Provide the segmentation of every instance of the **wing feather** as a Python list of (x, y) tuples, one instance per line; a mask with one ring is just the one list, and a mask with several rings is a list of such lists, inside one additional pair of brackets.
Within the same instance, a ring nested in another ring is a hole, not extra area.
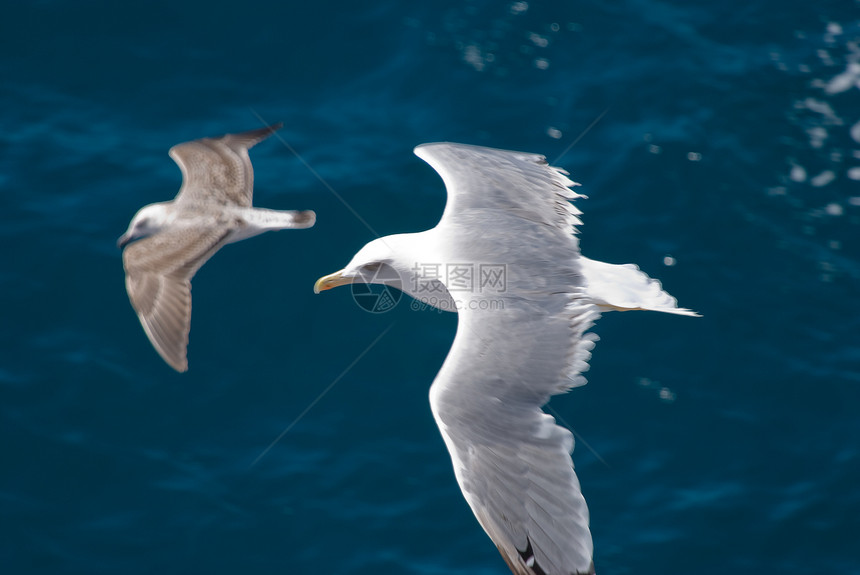
[(130, 244), (123, 252), (123, 261), (126, 274), (126, 286), (130, 301), (138, 316), (142, 326), (153, 346), (167, 363), (179, 372), (187, 371), (187, 348), (190, 329), (191, 309), (191, 279), (196, 272), (223, 244), (230, 230), (210, 230), (200, 234), (181, 229), (157, 234)]
[[(460, 324), (453, 348), (431, 389), (431, 407), (450, 452), (459, 484), (476, 516), (515, 573), (534, 575), (554, 573), (591, 573), (593, 548), (588, 523), (588, 512), (569, 453), (574, 441), (569, 431), (559, 426), (540, 409), (548, 389), (556, 390), (568, 367), (564, 363), (565, 353), (558, 353), (561, 361), (545, 363), (529, 361), (531, 346), (521, 344), (524, 339), (538, 335), (533, 331), (516, 329), (517, 325), (528, 325), (505, 313), (508, 317), (466, 319), (473, 313), (461, 311)], [(474, 353), (484, 340), (495, 337), (499, 329), (513, 335), (494, 347), (499, 355)], [(500, 355), (512, 355), (530, 365), (530, 374), (525, 378), (510, 369)], [(506, 374), (504, 383), (499, 378), (499, 372)], [(511, 403), (518, 406), (516, 410), (508, 408)]]
[(235, 134), (229, 134), (216, 138), (204, 138), (175, 145), (169, 150), (169, 155), (179, 166), (183, 176), (183, 183), (176, 197), (177, 202), (215, 202), (225, 205), (234, 205), (251, 208), (253, 195), (253, 169), (248, 152), (250, 148), (268, 137), (283, 125), (279, 123), (268, 127)]

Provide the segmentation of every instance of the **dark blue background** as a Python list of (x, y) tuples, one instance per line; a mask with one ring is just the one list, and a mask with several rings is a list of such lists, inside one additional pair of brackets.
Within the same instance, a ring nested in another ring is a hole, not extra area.
[[(393, 2), (150, 2), (138, 7), (119, 3), (47, 1), (9, 4), (0, 21), (0, 559), (3, 573), (506, 573), (506, 567), (461, 497), (426, 397), (455, 333), (456, 317), (399, 307), (375, 316), (356, 307), (347, 289), (313, 296), (314, 279), (340, 268), (376, 232), (384, 235), (435, 226), (445, 201), (441, 180), (410, 151), (421, 142), (448, 140), (544, 153), (584, 185), (582, 250), (595, 260), (637, 263), (703, 319), (636, 313), (603, 317), (587, 386), (555, 399), (552, 406), (594, 450), (579, 442), (573, 456), (591, 510), (597, 571), (605, 574), (860, 573), (860, 423), (860, 245), (860, 92), (833, 89), (860, 61), (857, 1), (736, 0), (708, 5), (672, 0), (502, 2), (477, 1)], [(138, 207), (174, 196), (181, 174), (165, 153), (178, 142), (258, 127), (264, 122), (284, 121), (283, 138), (318, 173), (325, 186), (276, 138), (253, 149), (257, 205), (279, 209), (315, 209), (319, 223), (308, 231), (272, 233), (225, 248), (195, 277), (189, 373), (176, 375), (153, 352), (127, 300), (117, 239)], [(336, 379), (338, 383), (254, 466), (254, 459)], [(606, 115), (571, 150), (562, 153), (606, 109)], [(346, 369), (385, 329), (390, 329), (351, 369)], [(370, 225), (364, 226), (327, 186)]]

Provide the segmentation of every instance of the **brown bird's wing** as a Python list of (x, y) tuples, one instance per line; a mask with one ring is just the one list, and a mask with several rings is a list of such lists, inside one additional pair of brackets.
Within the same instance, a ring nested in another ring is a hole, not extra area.
[(177, 202), (213, 201), (222, 205), (236, 205), (246, 207), (252, 206), (253, 186), (253, 169), (248, 152), (249, 149), (282, 127), (281, 123), (267, 127), (235, 134), (229, 134), (216, 138), (205, 138), (179, 144), (172, 147), (168, 153), (180, 168), (183, 176), (183, 184), (176, 198)]
[(123, 261), (126, 274), (126, 286), (129, 298), (151, 343), (166, 362), (180, 373), (188, 369), (186, 352), (190, 328), (191, 310), (191, 279), (196, 272), (223, 244), (231, 230), (226, 228), (206, 230), (184, 228), (160, 233), (131, 244), (124, 250)]

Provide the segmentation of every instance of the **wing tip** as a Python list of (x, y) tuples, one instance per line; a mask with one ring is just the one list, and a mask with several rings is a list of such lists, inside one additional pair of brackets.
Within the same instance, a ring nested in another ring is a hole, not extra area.
[(450, 146), (454, 144), (446, 141), (441, 142), (433, 142), (423, 143), (418, 145), (413, 148), (413, 153), (420, 158), (426, 161), (429, 155), (428, 153), (431, 148)]
[(181, 147), (188, 144), (199, 143), (206, 145), (210, 145), (214, 142), (218, 141), (227, 144), (228, 146), (238, 144), (246, 149), (250, 149), (260, 142), (266, 139), (279, 130), (283, 128), (284, 124), (281, 120), (260, 128), (239, 132), (225, 133), (219, 136), (211, 137), (203, 137), (178, 143), (170, 147), (167, 154), (177, 162), (181, 154)]
[(281, 121), (259, 128), (237, 133), (229, 133), (224, 135), (220, 138), (229, 144), (237, 144), (246, 149), (250, 149), (282, 128), (284, 124)]
[(141, 316), (140, 318), (147, 336), (154, 349), (166, 364), (179, 373), (183, 373), (188, 371), (187, 349), (188, 342), (187, 335), (178, 354), (172, 354), (166, 347), (161, 337), (157, 336), (157, 331), (153, 330), (151, 326)]
[(572, 190), (582, 184), (569, 179), (569, 173), (565, 169), (550, 165), (545, 155), (537, 153), (516, 151), (477, 145), (440, 141), (420, 144), (413, 148), (413, 153), (420, 158), (433, 166), (433, 149), (465, 150), (486, 155), (504, 155), (516, 160), (534, 163), (550, 171), (553, 182), (564, 191), (560, 194), (569, 200), (587, 197)]
[(188, 371), (188, 363), (186, 358), (184, 357), (179, 361), (172, 361), (162, 356), (162, 357), (169, 366), (179, 373), (184, 373)]
[(178, 356), (172, 356), (164, 346), (161, 340), (140, 314), (139, 315), (145, 332), (150, 342), (155, 350), (164, 362), (178, 373), (184, 373), (188, 371), (187, 348), (187, 338), (180, 353)]
[(672, 313), (678, 315), (682, 315), (692, 317), (703, 317), (703, 315), (693, 310), (686, 308), (680, 308), (676, 307), (671, 309), (663, 310), (656, 310), (659, 311), (664, 311), (668, 313)]

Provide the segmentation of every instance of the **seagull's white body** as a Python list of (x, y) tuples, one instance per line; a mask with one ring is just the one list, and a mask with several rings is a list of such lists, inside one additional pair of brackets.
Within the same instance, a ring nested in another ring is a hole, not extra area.
[(119, 240), (120, 247), (128, 244), (123, 254), (127, 291), (131, 302), (149, 339), (162, 358), (177, 371), (187, 371), (187, 350), (191, 311), (190, 281), (198, 269), (223, 245), (252, 237), (271, 230), (307, 228), (315, 223), (315, 214), (310, 211), (278, 211), (252, 207), (253, 170), (247, 150), (267, 137), (281, 126), (274, 126), (247, 132), (191, 141), (172, 147), (169, 154), (182, 170), (183, 184), (175, 200), (146, 205), (133, 218), (126, 233)]
[[(448, 201), (439, 225), (429, 231), (383, 237), (367, 244), (342, 271), (318, 280), (315, 291), (374, 277), (370, 271), (384, 263), (400, 273), (404, 292), (423, 300), (422, 282), (441, 281), (458, 313), (458, 330), (452, 347), (430, 390), (431, 409), (450, 453), (458, 483), (477, 518), (516, 575), (594, 574), (593, 549), (588, 512), (572, 462), (573, 435), (540, 409), (552, 396), (581, 384), (596, 337), (586, 332), (603, 311), (645, 309), (693, 316), (634, 265), (617, 266), (582, 258), (575, 232), (579, 212), (569, 201), (580, 197), (563, 171), (550, 167), (542, 156), (456, 144), (422, 144), (414, 151), (441, 175), (448, 190)], [(446, 265), (504, 266), (505, 282), (490, 290), (474, 281), (470, 290), (448, 275), (436, 276), (439, 267), (428, 266), (434, 277), (424, 275), (422, 263)]]

